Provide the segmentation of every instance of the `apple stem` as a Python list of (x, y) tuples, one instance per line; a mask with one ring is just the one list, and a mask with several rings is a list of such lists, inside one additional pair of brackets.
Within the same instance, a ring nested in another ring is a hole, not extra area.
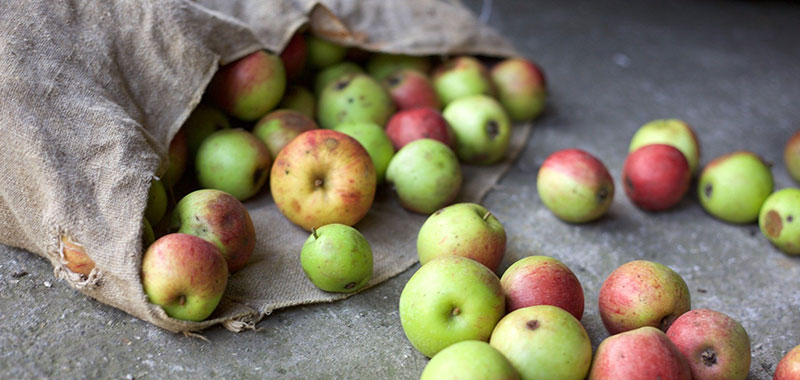
[(179, 298), (179, 305), (184, 306), (186, 302), (186, 297), (185, 295), (181, 295)]
[(317, 228), (312, 227), (311, 231), (313, 236), (314, 236), (315, 239), (318, 239), (318, 235), (316, 229)]
[(488, 212), (481, 218), (485, 221), (489, 220), (487, 219), (493, 214), (489, 211), (486, 211)]

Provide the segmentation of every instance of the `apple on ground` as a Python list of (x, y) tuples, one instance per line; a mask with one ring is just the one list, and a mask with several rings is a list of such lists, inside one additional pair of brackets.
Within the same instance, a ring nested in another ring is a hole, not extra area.
[(490, 95), (494, 95), (495, 91), (491, 82), (488, 71), (482, 63), (473, 57), (465, 56), (461, 56), (447, 61), (435, 69), (432, 75), (432, 80), (434, 88), (441, 102), (445, 106), (454, 100), (460, 98), (479, 94)]
[(509, 313), (528, 306), (549, 305), (560, 307), (580, 321), (584, 311), (584, 293), (580, 282), (573, 272), (564, 264), (555, 258), (544, 256), (528, 256), (517, 261), (508, 268), (501, 277), (501, 281), (506, 297), (506, 306)]
[(276, 110), (264, 116), (256, 125), (253, 130), (253, 134), (261, 140), (266, 146), (271, 157), (277, 157), (278, 153), (293, 139), (303, 132), (317, 128), (317, 124), (312, 119), (297, 111), (289, 110)]
[(612, 202), (614, 194), (614, 182), (604, 164), (592, 155), (579, 149), (564, 149), (551, 154), (541, 165), (537, 178), (537, 188), (539, 196), (545, 206), (559, 218), (569, 223), (585, 223), (596, 219), (605, 214)]
[(430, 69), (430, 60), (424, 56), (413, 56), (400, 54), (380, 53), (376, 53), (370, 57), (366, 65), (368, 74), (378, 80), (382, 80), (388, 76), (400, 70), (409, 69), (422, 73), (427, 73)]
[(506, 244), (506, 234), (503, 227), (494, 215), (481, 205), (470, 203), (460, 203), (445, 207), (433, 213), (425, 222), (420, 229), (417, 240), (417, 249), (420, 263), (424, 265), (435, 257), (446, 255), (455, 255), (470, 258), (486, 266), (492, 271), (496, 271), (501, 262), (505, 252)]
[(653, 327), (646, 326), (633, 330), (614, 335), (603, 340), (597, 349), (588, 380), (651, 380), (655, 379), (668, 380), (692, 380), (692, 376), (687, 362), (683, 355), (662, 331)]
[(455, 343), (466, 340), (475, 340), (488, 341), (496, 324), (504, 314), (505, 309), (503, 293), (498, 277), (486, 267), (473, 260), (458, 256), (442, 256), (434, 259), (424, 265), (409, 279), (400, 296), (399, 307), (399, 315), (403, 329), (411, 344), (425, 356), (432, 357), (443, 349)]
[(795, 380), (800, 379), (800, 344), (788, 352), (778, 363), (774, 375), (773, 380)]
[(688, 162), (691, 173), (695, 173), (699, 165), (700, 151), (699, 141), (690, 125), (683, 121), (678, 119), (659, 119), (648, 122), (638, 129), (632, 138), (629, 147), (629, 154), (644, 146), (652, 144), (665, 144), (673, 146), (683, 153)]
[(792, 188), (786, 188), (778, 191), (770, 195), (765, 201), (761, 208), (759, 215), (759, 225), (762, 232), (772, 244), (785, 253), (793, 255), (800, 255), (800, 223), (794, 219), (800, 216), (800, 189)]
[(658, 263), (644, 260), (635, 260), (622, 265), (613, 271), (603, 283), (599, 292), (599, 312), (604, 325), (610, 334), (616, 334), (646, 326), (656, 327), (666, 331), (673, 322), (684, 313), (691, 309), (691, 301), (688, 287), (680, 275), (668, 267)]
[(302, 33), (296, 33), (290, 40), (284, 49), (280, 56), (285, 68), (287, 78), (297, 78), (302, 71), (305, 65), (307, 57), (307, 51), (305, 39)]
[(251, 121), (260, 118), (277, 105), (283, 96), (286, 85), (286, 73), (282, 62), (280, 58), (265, 51), (257, 51), (220, 68), (210, 83), (208, 91), (213, 101), (221, 108), (230, 114), (244, 121)]
[(382, 127), (371, 122), (348, 122), (337, 125), (334, 130), (344, 133), (358, 141), (366, 150), (373, 162), (376, 172), (377, 183), (380, 184), (384, 182), (386, 170), (395, 152), (394, 148)]
[(422, 107), (413, 109), (401, 110), (394, 114), (388, 122), (385, 130), (387, 135), (392, 142), (397, 151), (412, 141), (424, 138), (430, 138), (441, 142), (454, 150), (456, 146), (455, 132), (438, 110), (432, 108)]
[(304, 87), (295, 85), (290, 85), (287, 89), (281, 102), (277, 108), (293, 110), (301, 113), (308, 117), (313, 119), (315, 116), (316, 102), (313, 94)]
[(188, 158), (190, 163), (193, 163), (200, 145), (206, 137), (219, 130), (230, 128), (230, 124), (224, 113), (217, 108), (204, 104), (200, 104), (192, 112), (185, 122), (181, 129), (185, 135), (188, 149)]
[(142, 262), (142, 286), (150, 302), (162, 307), (168, 316), (178, 319), (192, 321), (201, 321), (206, 319), (216, 308), (226, 288), (228, 277), (228, 269), (225, 259), (214, 245), (199, 237), (187, 234), (175, 233), (163, 236), (151, 245), (145, 253)]
[(202, 187), (221, 190), (230, 194), (240, 200), (245, 200), (258, 193), (266, 181), (272, 161), (267, 148), (264, 143), (251, 133), (241, 129), (229, 129), (216, 132), (207, 138), (200, 147), (196, 158), (195, 167), (198, 180)]
[(518, 309), (508, 314), (498, 322), (491, 336), (490, 345), (503, 354), (512, 364), (523, 380), (583, 380), (590, 369), (592, 358), (592, 347), (587, 333), (581, 323), (570, 314), (561, 308), (549, 305), (538, 305)]
[(505, 155), (510, 141), (511, 131), (511, 122), (502, 107), (495, 99), (485, 95), (475, 95), (460, 98), (449, 103), (443, 112), (443, 116), (454, 130), (456, 138), (456, 151), (460, 159), (465, 162), (475, 164), (491, 164), (500, 161)]
[(432, 84), (426, 75), (418, 71), (410, 69), (401, 69), (384, 78), (382, 83), (389, 93), (391, 97), (400, 110), (411, 109), (421, 107), (428, 107), (436, 109), (440, 109), (441, 105)]
[(307, 62), (312, 68), (321, 69), (337, 63), (343, 60), (347, 52), (345, 47), (312, 35), (306, 35), (307, 57)]
[(450, 148), (438, 141), (431, 139), (419, 139), (408, 144), (398, 151), (391, 160), (386, 172), (386, 180), (391, 184), (402, 206), (411, 211), (423, 214), (430, 214), (453, 202), (457, 196), (462, 183), (462, 173), (457, 157)]
[(272, 168), (270, 183), (271, 193), (278, 208), (287, 219), (307, 230), (333, 223), (338, 223), (353, 226), (365, 216), (372, 204), (376, 188), (376, 173), (372, 161), (367, 152), (359, 142), (343, 133), (331, 130), (316, 129), (303, 133), (290, 142), (278, 155)]
[(383, 127), (395, 110), (395, 106), (388, 94), (380, 84), (365, 74), (351, 74), (340, 78), (326, 86), (319, 97), (318, 114), (320, 125), (324, 128), (333, 129), (336, 125), (346, 122), (371, 122)]
[(531, 120), (539, 115), (544, 109), (547, 96), (546, 80), (540, 68), (530, 61), (523, 58), (509, 58), (499, 63), (492, 68), (490, 75), (493, 84), (497, 90), (498, 98), (507, 111), (512, 120), (517, 121)]
[(670, 327), (666, 334), (687, 360), (691, 371), (693, 380), (714, 380), (718, 379), (735, 380), (745, 380), (749, 372), (751, 357), (750, 340), (744, 328), (734, 319), (722, 313), (707, 309), (699, 309), (689, 311), (678, 318)]
[(360, 74), (364, 73), (363, 69), (355, 63), (346, 61), (345, 62), (341, 62), (326, 68), (316, 74), (314, 85), (315, 92), (317, 96), (321, 95), (324, 89), (330, 84), (345, 76), (353, 74)]
[(486, 342), (474, 340), (468, 340), (452, 344), (435, 355), (425, 367), (419, 380), (519, 380), (520, 378), (513, 366), (503, 355)]
[(636, 206), (649, 211), (662, 211), (673, 207), (679, 203), (688, 191), (691, 179), (691, 172), (685, 156), (676, 148), (670, 145), (662, 144), (650, 144), (642, 147), (630, 154), (625, 161), (622, 174), (625, 191), (629, 198)]
[(173, 187), (179, 182), (186, 168), (188, 159), (188, 149), (186, 136), (182, 130), (179, 130), (175, 135), (170, 143), (168, 150), (168, 166), (166, 172), (160, 177), (166, 186)]
[(149, 221), (151, 225), (158, 225), (166, 213), (167, 210), (168, 200), (166, 189), (162, 181), (160, 180), (152, 180), (148, 195), (147, 205), (145, 211), (145, 218)]
[(373, 257), (371, 249), (367, 241), (361, 233), (354, 228), (341, 224), (329, 224), (312, 230), (311, 234), (302, 247), (300, 258), (303, 271), (315, 286), (323, 291), (346, 293), (354, 292), (362, 288), (371, 279), (373, 271)]
[(698, 184), (700, 203), (708, 213), (724, 221), (735, 223), (750, 223), (758, 219), (760, 209), (766, 199), (773, 192), (773, 179), (769, 166), (756, 154), (745, 151), (739, 151), (718, 157), (708, 164), (701, 173)]
[(796, 182), (800, 182), (800, 130), (790, 137), (784, 149), (784, 161), (787, 169), (790, 175)]
[(240, 201), (231, 195), (222, 191), (210, 189), (201, 189), (193, 192), (185, 196), (176, 206), (170, 221), (170, 230), (197, 236), (214, 244), (226, 260), (229, 271), (233, 273), (244, 267), (247, 263), (255, 247), (256, 237), (254, 226), (247, 210)]

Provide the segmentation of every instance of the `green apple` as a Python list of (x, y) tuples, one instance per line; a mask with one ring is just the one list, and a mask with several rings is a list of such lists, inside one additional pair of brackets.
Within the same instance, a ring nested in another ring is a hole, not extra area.
[(541, 70), (531, 61), (521, 58), (509, 58), (499, 63), (491, 69), (490, 76), (497, 90), (499, 99), (507, 111), (512, 120), (523, 121), (532, 119), (539, 115), (544, 109), (547, 96), (547, 91), (545, 78)]
[(340, 78), (326, 86), (319, 97), (318, 114), (320, 125), (324, 128), (332, 129), (338, 124), (346, 122), (372, 122), (383, 127), (394, 112), (396, 107), (385, 89), (376, 81), (365, 74), (351, 74)]
[(186, 142), (188, 149), (189, 161), (193, 162), (196, 156), (198, 150), (204, 139), (216, 131), (230, 128), (230, 124), (227, 118), (223, 112), (216, 108), (205, 104), (200, 104), (190, 115), (181, 128), (186, 137)]
[(296, 111), (301, 113), (308, 117), (313, 119), (315, 115), (316, 102), (314, 96), (310, 91), (303, 87), (294, 85), (290, 85), (287, 89), (284, 97), (278, 107), (280, 109), (287, 109)]
[(678, 149), (686, 158), (689, 164), (690, 172), (695, 173), (699, 164), (700, 152), (700, 148), (698, 140), (690, 125), (683, 121), (678, 119), (659, 119), (648, 122), (638, 129), (632, 138), (629, 147), (629, 154), (646, 145), (657, 144), (665, 144), (670, 145)]
[(585, 223), (596, 219), (605, 214), (613, 201), (614, 191), (614, 182), (607, 169), (602, 162), (587, 152), (577, 149), (563, 149), (552, 154), (543, 162), (537, 176), (537, 190), (540, 198), (545, 206), (559, 218), (569, 223)]
[(242, 129), (229, 129), (216, 132), (208, 137), (199, 148), (195, 164), (198, 181), (202, 187), (225, 191), (240, 200), (248, 199), (257, 193), (266, 181), (271, 165), (271, 158), (268, 150), (262, 141), (252, 134)]
[(473, 57), (466, 56), (462, 56), (449, 60), (434, 70), (432, 77), (433, 86), (441, 102), (445, 106), (458, 98), (481, 94), (488, 95), (494, 95), (495, 91), (491, 82), (488, 71), (482, 63)]
[(162, 307), (168, 316), (178, 319), (192, 321), (203, 321), (214, 311), (222, 297), (227, 285), (228, 271), (225, 259), (214, 245), (194, 235), (175, 233), (163, 236), (152, 244), (146, 251), (142, 260), (141, 276), (143, 289), (150, 302)]
[(347, 49), (343, 46), (337, 44), (312, 35), (306, 35), (307, 57), (307, 63), (314, 68), (319, 69), (327, 67), (342, 61), (347, 53)]
[(231, 195), (220, 190), (208, 189), (201, 189), (193, 192), (185, 196), (176, 206), (170, 221), (170, 230), (197, 236), (214, 244), (226, 260), (229, 271), (233, 273), (244, 267), (247, 263), (255, 247), (256, 237), (254, 226), (247, 210), (240, 201)]
[(407, 209), (414, 212), (425, 214), (429, 214), (453, 202), (457, 196), (462, 182), (462, 173), (457, 157), (449, 147), (436, 140), (424, 138), (413, 141), (407, 144), (396, 153), (390, 162), (386, 172), (386, 179), (392, 186), (401, 204)]
[(168, 200), (166, 190), (161, 180), (152, 180), (150, 190), (149, 188), (147, 206), (145, 210), (145, 218), (153, 225), (158, 225), (166, 213)]
[(699, 178), (698, 189), (701, 204), (708, 213), (722, 220), (733, 223), (749, 223), (757, 220), (761, 207), (766, 199), (773, 192), (773, 179), (769, 166), (756, 154), (745, 151), (739, 151), (716, 158), (705, 167)]
[(283, 96), (286, 85), (286, 75), (282, 60), (277, 56), (265, 51), (258, 51), (220, 68), (209, 85), (208, 91), (212, 99), (217, 105), (230, 114), (244, 121), (251, 121), (260, 118), (277, 105)]
[(161, 179), (166, 186), (173, 187), (177, 184), (183, 175), (187, 165), (188, 155), (188, 150), (186, 136), (182, 130), (179, 130), (175, 135), (170, 143), (168, 150), (168, 167), (166, 171), (161, 177)]
[(143, 232), (142, 237), (143, 249), (145, 249), (151, 245), (155, 240), (155, 235), (152, 227), (145, 217), (143, 220)]
[(549, 305), (538, 305), (518, 309), (508, 314), (498, 322), (491, 336), (490, 345), (507, 357), (523, 380), (583, 380), (590, 369), (592, 357), (592, 347), (587, 333), (578, 320), (561, 308)]
[(421, 56), (413, 56), (400, 54), (380, 53), (376, 53), (370, 57), (367, 63), (367, 72), (374, 78), (381, 80), (399, 70), (404, 69), (411, 69), (423, 73), (427, 73), (430, 69), (430, 61), (427, 57)]
[(356, 139), (366, 150), (372, 160), (375, 167), (378, 185), (384, 182), (386, 170), (395, 152), (392, 143), (381, 126), (370, 122), (350, 122), (337, 125), (334, 129)]
[(509, 145), (511, 133), (511, 122), (500, 104), (493, 98), (483, 95), (475, 95), (460, 98), (449, 104), (443, 111), (443, 115), (453, 129), (456, 136), (458, 157), (464, 162), (476, 164), (489, 164), (497, 162), (503, 158)]
[(473, 260), (458, 256), (440, 256), (423, 265), (409, 280), (400, 295), (399, 308), (400, 319), (404, 331), (411, 344), (425, 356), (431, 357), (451, 344), (466, 340), (475, 340), (488, 341), (496, 324), (505, 312), (504, 298), (500, 282), (496, 275), (484, 266)]
[(276, 110), (263, 117), (254, 127), (253, 134), (259, 138), (266, 146), (269, 151), (271, 157), (277, 157), (278, 153), (293, 139), (303, 132), (317, 128), (317, 124), (310, 118), (299, 112), (291, 110)]
[(790, 175), (796, 182), (800, 182), (800, 131), (790, 137), (784, 149), (784, 161), (787, 169)]
[(300, 258), (303, 271), (316, 287), (324, 291), (346, 293), (355, 292), (364, 286), (371, 279), (373, 271), (373, 255), (369, 244), (362, 234), (354, 228), (343, 224), (329, 224), (312, 230), (312, 233), (302, 247)]
[(800, 189), (792, 188), (786, 188), (778, 191), (769, 196), (762, 205), (759, 215), (759, 225), (762, 232), (770, 242), (783, 252), (794, 255), (800, 255), (800, 219), (795, 223), (795, 219), (800, 217)]
[(424, 265), (432, 259), (442, 255), (456, 255), (466, 257), (477, 261), (486, 266), (493, 271), (496, 271), (505, 253), (506, 241), (505, 230), (496, 217), (483, 206), (472, 203), (460, 203), (445, 207), (435, 212), (428, 218), (420, 229), (417, 239), (417, 247), (420, 263)]
[(467, 340), (452, 344), (435, 355), (424, 368), (420, 380), (519, 380), (519, 376), (509, 361), (499, 352), (484, 341)]
[(352, 74), (357, 74), (364, 73), (363, 69), (355, 63), (345, 61), (347, 62), (341, 62), (326, 68), (318, 73), (317, 74), (315, 80), (315, 93), (319, 96), (327, 86), (342, 77)]

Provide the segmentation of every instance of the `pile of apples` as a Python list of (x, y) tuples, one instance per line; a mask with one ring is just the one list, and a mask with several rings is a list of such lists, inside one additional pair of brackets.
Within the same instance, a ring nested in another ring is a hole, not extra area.
[[(221, 67), (212, 79), (202, 100), (169, 145), (169, 169), (151, 185), (144, 221), (143, 287), (149, 301), (160, 306), (173, 318), (200, 322), (212, 314), (225, 291), (228, 275), (246, 266), (257, 240), (250, 217), (241, 202), (264, 192), (267, 186), (280, 212), (291, 222), (312, 233), (301, 249), (300, 262), (311, 283), (329, 292), (354, 292), (364, 286), (372, 276), (372, 252), (366, 240), (354, 227), (369, 211), (379, 185), (391, 186), (403, 208), (427, 215), (455, 201), (462, 184), (461, 162), (482, 165), (497, 163), (505, 157), (511, 136), (512, 121), (531, 120), (543, 110), (546, 98), (545, 80), (537, 65), (519, 57), (495, 62), (491, 70), (475, 57), (463, 56), (439, 62), (435, 58), (382, 53), (374, 54), (338, 45), (312, 35), (297, 32), (279, 56), (260, 50)], [(176, 192), (199, 189), (175, 203)]]

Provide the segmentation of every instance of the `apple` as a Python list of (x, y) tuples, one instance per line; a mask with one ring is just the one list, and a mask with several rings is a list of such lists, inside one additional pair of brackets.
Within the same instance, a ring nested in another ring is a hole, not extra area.
[(391, 184), (402, 206), (411, 211), (423, 214), (429, 214), (453, 202), (458, 195), (462, 182), (462, 173), (457, 157), (450, 148), (438, 141), (430, 139), (419, 139), (407, 144), (395, 154), (390, 162), (386, 172), (386, 180)]
[(182, 177), (187, 165), (188, 157), (188, 149), (186, 137), (183, 131), (179, 130), (174, 136), (168, 148), (168, 167), (166, 171), (161, 177), (161, 179), (166, 186), (172, 187), (176, 185)]
[(305, 65), (307, 57), (307, 52), (305, 39), (302, 33), (295, 33), (289, 41), (280, 55), (282, 61), (288, 78), (297, 78), (302, 71)]
[(166, 213), (168, 200), (166, 190), (161, 180), (152, 180), (148, 195), (147, 205), (145, 211), (145, 218), (153, 225), (158, 225)]
[(530, 306), (543, 305), (550, 305), (559, 307), (570, 313), (576, 319), (580, 321), (584, 311), (584, 293), (580, 282), (573, 272), (564, 264), (555, 258), (544, 256), (528, 256), (513, 263), (502, 275), (501, 281), (506, 297), (506, 306), (509, 313), (515, 310)]
[(345, 62), (341, 62), (326, 68), (317, 73), (314, 84), (315, 93), (319, 96), (328, 85), (336, 81), (342, 77), (353, 74), (360, 74), (364, 73), (363, 69), (355, 63), (346, 61)]
[(520, 378), (513, 366), (503, 355), (486, 342), (473, 340), (468, 340), (453, 344), (442, 350), (434, 356), (425, 367), (419, 380), (519, 380)]
[(547, 96), (546, 80), (540, 68), (532, 62), (523, 58), (509, 58), (499, 63), (492, 68), (490, 75), (493, 84), (497, 90), (499, 100), (504, 106), (512, 120), (517, 121), (531, 120), (539, 115), (544, 109)]
[(188, 152), (188, 160), (191, 164), (196, 157), (197, 151), (205, 138), (218, 130), (230, 128), (230, 124), (224, 113), (217, 108), (203, 104), (199, 104), (192, 112), (182, 126), (181, 130), (185, 135)]
[(142, 285), (149, 302), (162, 307), (168, 316), (181, 320), (194, 321), (202, 321), (212, 314), (221, 299), (226, 288), (228, 277), (228, 270), (225, 259), (214, 245), (194, 235), (175, 233), (163, 236), (152, 244), (146, 251), (142, 260)]
[(564, 149), (551, 154), (541, 165), (537, 178), (537, 188), (539, 196), (545, 206), (559, 218), (569, 223), (585, 223), (596, 219), (605, 214), (612, 202), (614, 195), (614, 182), (604, 164), (592, 155), (579, 149)]
[(388, 122), (385, 130), (395, 149), (399, 150), (411, 141), (426, 138), (437, 140), (454, 149), (456, 144), (455, 132), (437, 109), (423, 107), (413, 109), (401, 110), (394, 114)]
[(623, 181), (626, 194), (635, 205), (645, 210), (652, 211), (662, 211), (673, 207), (679, 203), (688, 191), (691, 179), (691, 171), (685, 156), (676, 148), (670, 145), (662, 144), (651, 144), (640, 148), (632, 153), (626, 158), (623, 168)]
[(511, 123), (501, 105), (494, 99), (485, 95), (474, 95), (460, 98), (452, 102), (445, 108), (443, 115), (455, 132), (456, 138), (456, 151), (460, 159), (465, 162), (475, 164), (491, 164), (499, 161), (504, 157), (510, 141), (511, 131)]
[(336, 223), (323, 226), (316, 229), (312, 228), (312, 233), (303, 245), (300, 257), (302, 269), (315, 286), (323, 291), (346, 293), (354, 292), (365, 286), (372, 276), (373, 270), (373, 255), (369, 244), (362, 234), (354, 228), (346, 225)]
[(317, 128), (317, 124), (312, 119), (297, 111), (289, 110), (276, 110), (263, 117), (254, 127), (253, 134), (259, 138), (266, 146), (271, 157), (276, 157), (281, 149), (293, 139), (303, 132)]
[[(145, 249), (151, 245), (155, 240), (155, 234), (151, 225), (146, 218), (143, 220), (142, 245), (143, 249)], [(92, 261), (92, 268), (94, 267), (94, 263)]]
[(312, 119), (315, 117), (315, 112), (316, 104), (314, 96), (310, 91), (303, 87), (294, 85), (290, 85), (287, 89), (281, 102), (277, 108), (293, 110), (299, 112)]
[(698, 184), (700, 203), (708, 213), (724, 221), (735, 223), (750, 223), (758, 219), (760, 209), (766, 199), (773, 192), (773, 179), (769, 166), (756, 154), (745, 151), (739, 151), (718, 157), (708, 164), (701, 173)]
[(465, 56), (461, 56), (447, 61), (435, 69), (432, 76), (432, 80), (434, 88), (441, 102), (445, 106), (456, 99), (480, 94), (489, 95), (494, 95), (495, 91), (491, 82), (488, 71), (482, 63), (473, 57)]
[(395, 110), (394, 104), (389, 96), (379, 83), (365, 74), (351, 74), (340, 78), (325, 87), (319, 98), (318, 111), (319, 122), (322, 127), (330, 129), (341, 123), (348, 122), (371, 122), (383, 127)]
[(401, 69), (385, 77), (382, 81), (382, 83), (399, 109), (404, 110), (422, 107), (428, 107), (436, 109), (440, 109), (441, 105), (432, 84), (426, 75), (415, 70), (409, 69)]
[(454, 255), (466, 257), (479, 262), (493, 271), (497, 270), (505, 253), (506, 243), (506, 234), (503, 227), (494, 215), (481, 205), (470, 203), (459, 203), (443, 208), (430, 215), (420, 229), (417, 239), (417, 249), (419, 260), (423, 265), (436, 257), (444, 255)]
[(790, 188), (786, 188), (778, 191), (772, 194), (766, 199), (761, 208), (759, 215), (759, 225), (762, 232), (770, 242), (783, 252), (793, 255), (800, 255), (800, 227), (794, 219), (800, 215), (800, 189)]
[(192, 192), (179, 201), (174, 210), (170, 223), (170, 230), (197, 236), (214, 244), (226, 260), (229, 271), (233, 273), (244, 267), (247, 263), (255, 247), (256, 235), (253, 223), (247, 210), (240, 201), (231, 195), (222, 191), (210, 189), (203, 189)]
[(588, 380), (692, 380), (692, 376), (686, 360), (677, 348), (661, 330), (647, 326), (608, 337), (598, 346)]
[(795, 380), (800, 379), (800, 344), (788, 352), (780, 361), (777, 365), (774, 375), (773, 380)]
[(321, 69), (330, 66), (339, 62), (344, 58), (347, 52), (346, 48), (337, 44), (309, 34), (306, 38), (307, 54), (307, 62), (312, 68)]
[(258, 192), (266, 181), (272, 160), (268, 150), (264, 143), (251, 133), (241, 129), (219, 130), (208, 137), (199, 148), (195, 164), (195, 168), (198, 180), (202, 187), (225, 191), (240, 200), (248, 199)]
[(655, 144), (665, 144), (673, 146), (683, 153), (688, 162), (691, 173), (695, 173), (699, 165), (700, 151), (699, 141), (690, 125), (683, 121), (678, 119), (659, 119), (648, 122), (638, 129), (632, 138), (629, 147), (629, 152), (631, 153), (646, 145)]
[(707, 309), (690, 310), (678, 318), (670, 327), (666, 334), (687, 360), (691, 371), (693, 380), (713, 380), (717, 379), (736, 380), (745, 380), (749, 372), (751, 357), (750, 340), (744, 328), (734, 319), (722, 313)]
[[(91, 272), (95, 267), (95, 262), (87, 255), (85, 250), (82, 245), (74, 242), (66, 235), (62, 235), (60, 239), (59, 248), (61, 261), (71, 272), (79, 274), (85, 277), (89, 276)], [(146, 219), (144, 219), (145, 229), (148, 224)], [(146, 228), (144, 232), (144, 238), (146, 238)]]
[(270, 183), (271, 193), (280, 212), (292, 222), (309, 231), (313, 228), (333, 223), (354, 225), (364, 217), (372, 204), (376, 188), (376, 173), (371, 158), (359, 142), (343, 133), (331, 130), (317, 129), (303, 133), (290, 142), (278, 155), (272, 168)]
[(380, 184), (384, 182), (386, 170), (395, 152), (394, 147), (381, 126), (370, 122), (350, 122), (337, 125), (334, 130), (341, 132), (355, 139), (365, 148), (371, 159), (375, 168), (376, 172), (377, 183)]
[(498, 322), (491, 336), (490, 345), (503, 354), (512, 364), (523, 380), (583, 380), (588, 372), (592, 361), (592, 347), (587, 332), (577, 319), (561, 308), (549, 305), (538, 305), (518, 309), (508, 314)]
[(244, 121), (251, 121), (260, 118), (277, 105), (283, 96), (286, 85), (286, 73), (282, 62), (280, 58), (265, 51), (257, 51), (238, 60), (221, 67), (217, 72), (210, 83), (208, 91), (213, 101), (221, 108), (230, 114)]
[(505, 309), (503, 293), (498, 277), (486, 267), (473, 260), (459, 256), (442, 256), (434, 259), (424, 265), (409, 279), (400, 296), (399, 305), (399, 315), (403, 329), (410, 343), (425, 356), (432, 357), (443, 349), (457, 342), (468, 340), (488, 341), (496, 324), (504, 314)]
[(796, 182), (800, 182), (800, 131), (793, 134), (788, 141), (784, 149), (784, 161), (787, 169), (790, 175)]
[(382, 53), (376, 53), (371, 56), (366, 65), (368, 74), (379, 81), (400, 70), (409, 69), (422, 73), (427, 73), (430, 69), (430, 62), (427, 56), (413, 56), (400, 54)]
[(603, 283), (599, 292), (599, 312), (604, 325), (610, 334), (615, 334), (645, 326), (657, 327), (665, 332), (673, 322), (684, 313), (690, 310), (691, 302), (688, 287), (680, 275), (668, 267), (658, 263), (642, 260), (635, 260), (622, 265), (613, 271)]

